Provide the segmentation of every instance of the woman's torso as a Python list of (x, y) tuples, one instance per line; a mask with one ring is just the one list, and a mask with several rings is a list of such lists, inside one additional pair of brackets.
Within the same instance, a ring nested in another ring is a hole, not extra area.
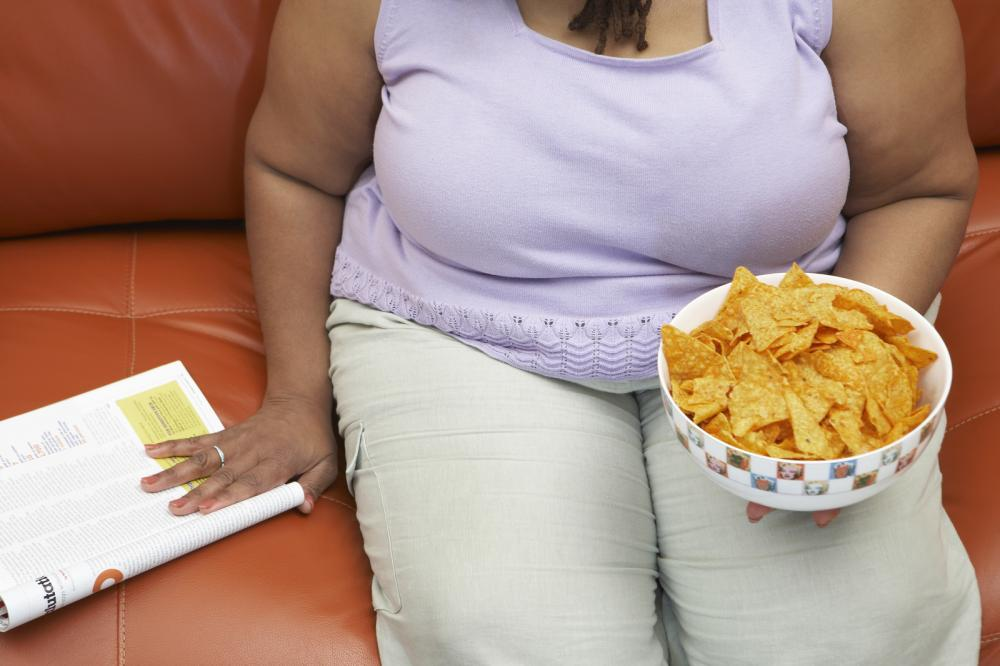
[(334, 295), (352, 298), (441, 329), (514, 365), (544, 374), (570, 378), (637, 379), (654, 375), (659, 326), (693, 297), (728, 280), (737, 265), (762, 273), (783, 271), (795, 259), (809, 271), (830, 271), (838, 257), (849, 168), (829, 75), (819, 55), (830, 33), (830, 0), (752, 3), (735, 0), (707, 0), (709, 42), (673, 56), (635, 59), (600, 56), (537, 33), (526, 25), (515, 0), (458, 1), (384, 0), (376, 32), (376, 53), (385, 84), (374, 148), (374, 167), (364, 174), (349, 197), (332, 285)]

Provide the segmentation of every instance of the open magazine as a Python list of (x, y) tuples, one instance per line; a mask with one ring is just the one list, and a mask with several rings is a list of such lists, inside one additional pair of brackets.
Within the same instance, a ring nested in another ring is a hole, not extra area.
[(157, 493), (146, 493), (139, 487), (139, 479), (179, 462), (182, 458), (156, 460), (144, 455), (144, 444), (219, 431), (224, 427), (182, 364), (177, 361), (31, 412), (0, 421), (0, 631), (6, 631), (301, 504), (304, 500), (302, 488), (294, 482), (206, 515), (173, 516), (166, 503), (188, 492), (197, 482)]

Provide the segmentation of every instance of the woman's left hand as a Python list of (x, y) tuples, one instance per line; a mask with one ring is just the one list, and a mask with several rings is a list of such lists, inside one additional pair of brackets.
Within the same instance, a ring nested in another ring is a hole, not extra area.
[[(756, 523), (762, 518), (774, 509), (749, 501), (746, 511), (748, 519), (751, 523)], [(817, 511), (812, 514), (814, 521), (818, 527), (826, 527), (839, 513), (840, 509), (831, 509), (829, 510)]]

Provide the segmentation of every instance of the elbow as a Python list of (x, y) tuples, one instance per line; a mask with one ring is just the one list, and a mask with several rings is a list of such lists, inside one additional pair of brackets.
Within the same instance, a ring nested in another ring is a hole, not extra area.
[(978, 159), (975, 150), (970, 141), (956, 158), (952, 173), (954, 194), (952, 198), (967, 201), (970, 205), (974, 198), (978, 187), (979, 175)]
[(948, 187), (948, 194), (942, 198), (950, 199), (963, 207), (963, 214), (955, 216), (955, 233), (960, 240), (964, 236), (969, 222), (969, 214), (978, 189), (979, 177), (979, 168), (977, 155), (970, 141), (960, 155), (957, 155), (954, 163), (949, 170)]

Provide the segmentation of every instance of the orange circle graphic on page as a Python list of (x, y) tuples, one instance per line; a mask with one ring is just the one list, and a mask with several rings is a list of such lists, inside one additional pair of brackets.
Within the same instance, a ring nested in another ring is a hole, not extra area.
[(95, 580), (92, 591), (95, 593), (101, 590), (119, 583), (123, 580), (124, 575), (120, 570), (112, 568), (102, 571)]

